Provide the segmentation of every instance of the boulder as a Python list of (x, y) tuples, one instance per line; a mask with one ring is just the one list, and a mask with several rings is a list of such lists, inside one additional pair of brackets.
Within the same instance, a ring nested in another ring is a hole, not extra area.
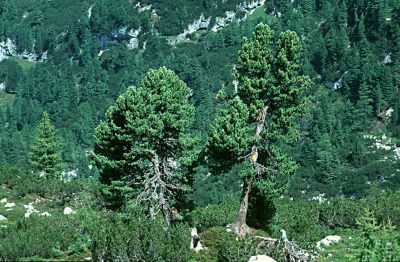
[(68, 215), (76, 213), (75, 212), (72, 208), (68, 207), (65, 207), (64, 212), (63, 210), (64, 215)]
[(5, 221), (8, 219), (2, 215), (0, 215), (0, 221)]
[(7, 203), (7, 198), (2, 198), (4, 199), (0, 200), (0, 203)]
[(325, 247), (339, 243), (341, 239), (341, 237), (337, 235), (331, 235), (327, 236), (323, 239), (317, 242), (317, 245), (316, 245), (318, 249), (323, 249), (321, 248)]
[(3, 207), (8, 208), (15, 207), (16, 204), (13, 202), (12, 203), (8, 203)]
[(270, 257), (265, 255), (255, 255), (257, 256), (252, 256), (249, 260), (248, 262), (277, 262), (277, 261)]

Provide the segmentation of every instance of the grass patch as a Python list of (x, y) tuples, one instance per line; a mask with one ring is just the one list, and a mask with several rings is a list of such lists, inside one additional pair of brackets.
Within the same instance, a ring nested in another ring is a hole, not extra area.
[(13, 103), (15, 98), (15, 94), (9, 94), (4, 91), (5, 90), (0, 90), (0, 108), (2, 108), (12, 104)]
[(35, 62), (31, 62), (25, 59), (20, 58), (16, 58), (12, 57), (14, 58), (9, 58), (9, 60), (16, 62), (23, 70), (25, 72), (29, 70), (30, 69), (35, 66)]
[(258, 18), (265, 17), (267, 15), (264, 10), (265, 7), (263, 6), (259, 6), (261, 7), (256, 8), (252, 14), (248, 16), (248, 20), (252, 21), (253, 20), (257, 20)]

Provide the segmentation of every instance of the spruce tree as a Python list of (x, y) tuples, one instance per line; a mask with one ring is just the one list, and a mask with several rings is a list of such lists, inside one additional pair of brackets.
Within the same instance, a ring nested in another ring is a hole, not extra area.
[(100, 179), (107, 187), (108, 191), (123, 196), (123, 204), (139, 204), (144, 205), (150, 218), (154, 218), (161, 213), (168, 226), (171, 220), (171, 206), (176, 200), (177, 195), (188, 189), (185, 167), (193, 160), (195, 155), (192, 151), (195, 139), (187, 135), (188, 128), (192, 123), (194, 115), (194, 106), (188, 103), (190, 91), (186, 85), (177, 75), (164, 67), (156, 70), (150, 70), (138, 87), (129, 87), (106, 112), (106, 117), (95, 130), (95, 142), (93, 159), (100, 171)]
[(208, 145), (208, 152), (213, 164), (218, 167), (231, 167), (238, 164), (242, 166), (241, 174), (243, 180), (242, 193), (239, 211), (232, 230), (239, 235), (245, 235), (249, 230), (246, 220), (251, 189), (253, 185), (266, 196), (273, 193), (273, 189), (270, 178), (293, 173), (296, 165), (281, 152), (277, 146), (277, 142), (292, 142), (298, 137), (297, 118), (302, 112), (302, 100), (301, 95), (310, 83), (309, 77), (299, 76), (299, 61), (302, 49), (300, 41), (296, 33), (289, 31), (281, 33), (275, 49), (272, 45), (274, 33), (268, 26), (261, 23), (257, 25), (251, 39), (245, 39), (239, 52), (235, 75), (238, 85), (238, 92), (222, 106), (210, 130)]
[(364, 215), (359, 219), (356, 220), (360, 231), (360, 236), (357, 240), (355, 251), (357, 261), (364, 262), (393, 261), (398, 261), (400, 258), (400, 253), (399, 238), (395, 227), (390, 220), (384, 222), (379, 224), (374, 213), (370, 210), (366, 209)]
[(50, 120), (48, 113), (44, 112), (42, 117), (38, 125), (37, 130), (37, 135), (35, 141), (31, 147), (30, 156), (30, 163), (32, 167), (46, 177), (51, 176), (60, 176), (62, 169), (62, 164), (61, 155), (59, 150), (59, 146), (56, 135), (56, 131)]

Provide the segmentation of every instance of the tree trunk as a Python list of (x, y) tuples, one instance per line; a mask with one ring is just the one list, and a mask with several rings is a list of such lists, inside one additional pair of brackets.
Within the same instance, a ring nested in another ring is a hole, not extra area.
[(170, 226), (171, 217), (170, 212), (170, 208), (168, 203), (165, 197), (165, 189), (162, 185), (160, 188), (159, 195), (159, 204), (164, 217), (164, 221), (167, 226)]
[[(242, 191), (239, 211), (237, 215), (236, 219), (232, 226), (232, 231), (236, 233), (237, 235), (241, 237), (245, 235), (250, 232), (250, 228), (248, 226), (246, 222), (247, 215), (249, 203), (249, 197), (251, 190), (252, 178), (254, 175), (243, 182)], [(265, 122), (266, 113), (268, 109), (268, 106), (264, 106), (260, 112), (257, 118), (257, 126), (255, 136), (256, 140), (259, 139), (264, 128)], [(254, 164), (257, 171), (258, 149), (257, 144), (253, 145), (249, 160)]]
[(155, 154), (153, 159), (152, 159), (154, 170), (154, 174), (157, 178), (154, 183), (155, 184), (158, 203), (154, 204), (157, 207), (151, 207), (151, 209), (159, 210), (162, 212), (164, 220), (167, 226), (170, 226), (171, 216), (170, 212), (171, 212), (168, 202), (165, 196), (166, 190), (164, 180), (163, 180), (165, 175), (163, 171), (160, 167), (160, 162), (159, 155)]
[(236, 219), (232, 226), (232, 231), (234, 232), (241, 237), (249, 233), (250, 229), (247, 224), (246, 221), (247, 214), (249, 202), (249, 197), (251, 189), (251, 184), (252, 180), (251, 178), (247, 180), (243, 184), (242, 188), (242, 192), (239, 211), (236, 217)]

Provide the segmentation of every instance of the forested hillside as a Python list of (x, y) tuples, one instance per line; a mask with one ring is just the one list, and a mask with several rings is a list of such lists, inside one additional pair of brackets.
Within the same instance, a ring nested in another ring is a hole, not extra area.
[[(145, 0), (67, 0), (0, 0), (0, 183), (3, 187), (0, 196), (28, 203), (37, 196), (44, 199), (44, 208), (57, 210), (71, 204), (85, 220), (78, 233), (70, 232), (73, 240), (57, 239), (57, 246), (37, 254), (27, 251), (19, 257), (55, 257), (54, 249), (60, 251), (59, 258), (75, 254), (106, 260), (118, 257), (123, 260), (181, 261), (246, 261), (255, 254), (254, 239), (236, 242), (220, 228), (232, 222), (232, 230), (242, 236), (254, 228), (276, 238), (281, 227), (305, 249), (328, 234), (360, 235), (354, 257), (343, 257), (341, 261), (381, 261), (400, 259), (394, 255), (366, 260), (362, 252), (368, 249), (367, 230), (375, 230), (376, 251), (378, 255), (398, 252), (398, 232), (391, 225), (399, 226), (400, 148), (400, 2), (396, 0), (254, 0), (183, 0), (167, 1)], [(187, 225), (196, 226), (211, 250), (205, 255), (194, 255), (184, 248), (167, 255), (176, 242), (191, 240), (182, 240)], [(27, 222), (35, 231), (46, 225), (42, 218), (33, 221), (18, 221), (18, 211), (0, 234), (0, 243), (14, 231), (23, 230), (29, 235)], [(158, 243), (153, 254), (122, 254), (124, 239), (149, 238), (149, 244), (132, 243), (132, 249), (150, 250), (153, 242)], [(0, 245), (0, 259), (11, 260), (17, 249)], [(263, 253), (284, 261), (278, 247)], [(344, 243), (337, 251), (339, 257), (348, 246), (355, 250), (354, 243)], [(51, 181), (46, 188), (39, 190), (41, 178)], [(396, 244), (389, 248), (384, 245), (391, 237)], [(63, 223), (63, 215), (53, 218), (55, 223)], [(170, 242), (164, 245), (158, 242), (161, 235)], [(131, 220), (132, 216), (144, 221), (144, 225)], [(75, 228), (79, 217), (68, 222)], [(170, 226), (168, 233), (162, 230), (164, 224)], [(156, 229), (154, 234), (146, 231), (146, 227)], [(101, 233), (114, 241), (102, 240)], [(70, 184), (63, 190), (59, 183)], [(234, 254), (236, 245), (241, 254)], [(180, 252), (187, 257), (178, 259)], [(185, 223), (177, 222), (176, 215)], [(76, 239), (83, 232), (85, 237)]]

